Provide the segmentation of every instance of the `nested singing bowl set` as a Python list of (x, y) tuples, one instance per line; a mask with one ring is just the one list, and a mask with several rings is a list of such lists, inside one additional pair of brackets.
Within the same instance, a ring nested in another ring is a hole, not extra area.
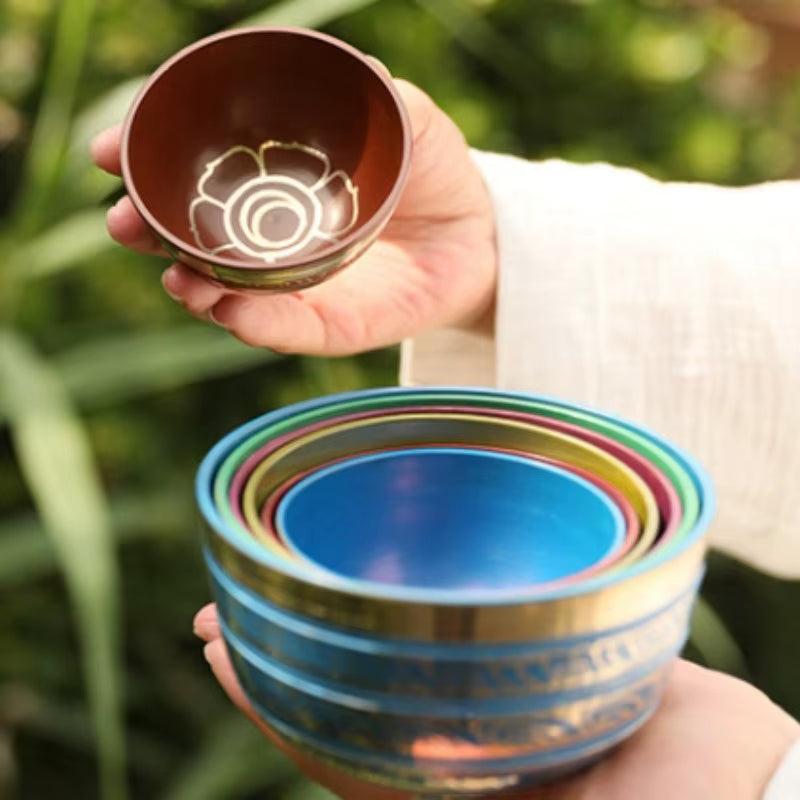
[(703, 571), (704, 536), (713, 512), (713, 494), (702, 468), (688, 455), (650, 431), (604, 413), (549, 398), (493, 390), (392, 388), (330, 396), (271, 412), (235, 430), (210, 451), (197, 474), (197, 496), (206, 525), (205, 554), (223, 630), (237, 675), (258, 714), (289, 742), (365, 780), (425, 794), (487, 795), (554, 780), (601, 758), (643, 724), (656, 709), (669, 667), (686, 640), (690, 613)]

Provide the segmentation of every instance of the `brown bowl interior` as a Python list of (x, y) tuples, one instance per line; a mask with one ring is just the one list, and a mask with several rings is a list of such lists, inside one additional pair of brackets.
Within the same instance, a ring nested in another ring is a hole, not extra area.
[(388, 83), (354, 51), (314, 35), (282, 30), (257, 30), (213, 39), (178, 56), (153, 76), (129, 116), (126, 134), (127, 186), (139, 208), (157, 232), (187, 252), (234, 265), (264, 267), (305, 263), (311, 255), (368, 235), (377, 222), (375, 216), (392, 192), (404, 165), (404, 119)]

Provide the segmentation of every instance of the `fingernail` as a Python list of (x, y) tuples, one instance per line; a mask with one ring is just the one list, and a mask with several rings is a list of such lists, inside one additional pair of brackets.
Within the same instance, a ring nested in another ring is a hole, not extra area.
[(193, 622), (193, 633), (199, 638), (207, 642), (211, 641), (219, 636), (219, 628), (215, 618), (210, 619), (202, 614), (197, 614)]
[(207, 643), (203, 648), (203, 655), (206, 661), (210, 664), (211, 662), (210, 653), (210, 649), (213, 643)]
[(124, 198), (119, 198), (113, 205), (109, 207), (107, 213), (107, 217), (113, 214), (116, 214)]
[(162, 274), (162, 285), (166, 293), (174, 300), (180, 302), (181, 300), (176, 283), (179, 279), (174, 269), (170, 267)]
[(374, 66), (391, 78), (392, 77), (391, 73), (389, 69), (381, 60), (374, 56), (367, 56), (367, 60), (371, 62)]
[(207, 314), (210, 321), (223, 329), (227, 329), (227, 325), (222, 321), (217, 318), (214, 313), (214, 309), (213, 307), (208, 310)]
[(103, 134), (99, 133), (94, 135), (90, 141), (89, 148), (90, 154), (92, 159), (96, 161), (102, 145), (102, 135)]

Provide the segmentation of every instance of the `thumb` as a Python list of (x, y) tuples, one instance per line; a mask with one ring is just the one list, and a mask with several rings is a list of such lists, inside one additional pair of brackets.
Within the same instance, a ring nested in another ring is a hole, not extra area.
[(332, 766), (310, 756), (284, 739), (281, 735), (260, 719), (247, 698), (235, 674), (224, 640), (220, 637), (209, 641), (204, 648), (204, 655), (209, 664), (214, 675), (234, 705), (248, 717), (273, 745), (285, 755), (307, 776), (344, 800), (413, 800), (411, 795), (382, 787), (356, 779)]

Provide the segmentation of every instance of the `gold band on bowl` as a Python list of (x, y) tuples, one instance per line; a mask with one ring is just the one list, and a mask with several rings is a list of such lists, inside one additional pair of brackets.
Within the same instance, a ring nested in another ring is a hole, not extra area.
[(532, 602), (489, 605), (453, 605), (405, 602), (331, 588), (306, 580), (301, 580), (250, 558), (234, 547), (212, 528), (206, 526), (207, 546), (226, 574), (254, 593), (282, 608), (328, 624), (388, 636), (405, 637), (434, 642), (516, 642), (584, 635), (628, 624), (660, 609), (695, 585), (703, 568), (705, 542), (701, 540), (669, 560), (629, 577), (622, 573), (617, 580), (594, 590)]

